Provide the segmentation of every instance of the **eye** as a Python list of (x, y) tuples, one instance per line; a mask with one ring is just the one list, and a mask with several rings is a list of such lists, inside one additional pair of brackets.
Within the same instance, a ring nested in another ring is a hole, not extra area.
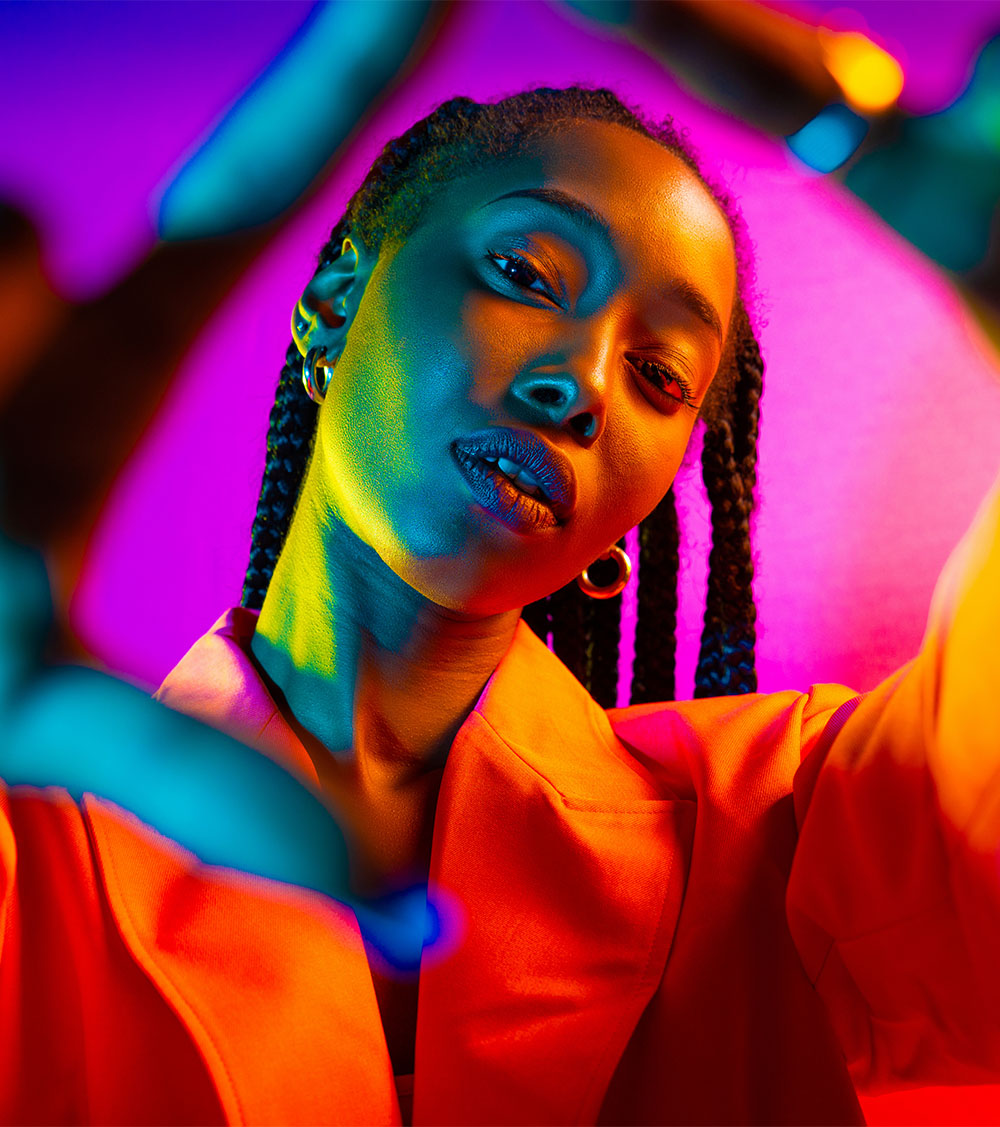
[(538, 293), (558, 304), (552, 289), (537, 270), (528, 260), (513, 252), (503, 252), (487, 251), (487, 257), (504, 277), (518, 287)]
[(661, 392), (683, 404), (692, 408), (696, 406), (690, 384), (683, 376), (651, 360), (646, 359), (633, 362), (635, 366), (642, 376)]

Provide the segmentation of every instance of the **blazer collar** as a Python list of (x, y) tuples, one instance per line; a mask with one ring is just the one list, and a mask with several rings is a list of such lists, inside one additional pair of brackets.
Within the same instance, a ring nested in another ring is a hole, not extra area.
[(594, 1123), (614, 1069), (637, 1022), (661, 978), (680, 907), (694, 827), (694, 804), (663, 794), (614, 736), (606, 715), (574, 677), (522, 621), (510, 648), (452, 746), (437, 807), (431, 866), (431, 895), (440, 888), (466, 910), (462, 940), (446, 960), (427, 964), (421, 971), (414, 1110), (416, 1123)]
[[(454, 906), (452, 942), (425, 951), (420, 980), (414, 1095), (415, 1123), (593, 1123), (615, 1066), (663, 971), (679, 913), (694, 831), (694, 803), (664, 792), (616, 738), (605, 713), (524, 622), (454, 741), (443, 775), (435, 818), (429, 885), (431, 900)], [(262, 683), (248, 652), (256, 615), (242, 608), (228, 612), (168, 677), (157, 696), (167, 704), (235, 734), (285, 765), (307, 785), (318, 785), (312, 763)], [(350, 943), (338, 938), (348, 965), (357, 967), (358, 935), (354, 921)], [(378, 1011), (370, 1003), (358, 1010), (365, 1021), (378, 1023)], [(156, 935), (144, 940), (145, 957), (155, 960)], [(274, 1015), (298, 1012), (274, 998)], [(118, 890), (122, 910), (131, 893), (123, 885)]]

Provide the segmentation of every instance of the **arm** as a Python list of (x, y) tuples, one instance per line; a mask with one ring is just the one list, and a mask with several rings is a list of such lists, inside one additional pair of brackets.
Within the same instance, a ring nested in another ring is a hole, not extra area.
[[(7, 368), (0, 420), (0, 475), (4, 480), (4, 525), (19, 538), (45, 550), (54, 572), (61, 613), (77, 578), (86, 534), (95, 523), (112, 480), (154, 414), (178, 365), (208, 318), (267, 242), (305, 206), (340, 148), (373, 103), (420, 58), (449, 7), (427, 0), (342, 0), (317, 6), (299, 32), (181, 163), (153, 206), (160, 241), (135, 269), (104, 294), (69, 309), (47, 302), (51, 321), (17, 337), (23, 365)], [(27, 276), (37, 267), (37, 249), (20, 273)]]
[[(347, 847), (339, 823), (319, 794), (264, 755), (147, 697), (141, 690), (94, 670), (74, 666), (44, 667), (44, 648), (50, 631), (51, 605), (44, 569), (37, 556), (0, 535), (0, 953), (1, 957), (17, 873), (17, 840), (9, 816), (11, 804), (45, 798), (81, 805), (86, 794), (108, 800), (192, 853), (198, 861), (317, 891), (351, 908), (366, 939), (398, 968), (418, 964), (428, 925), (438, 926), (436, 908), (427, 908), (425, 887), (375, 901), (356, 898), (350, 889)], [(32, 889), (40, 897), (59, 895), (59, 878), (50, 889)]]
[(270, 222), (299, 199), (384, 89), (420, 57), (447, 6), (424, 0), (338, 0), (317, 5), (295, 37), (222, 118), (167, 183), (158, 204), (158, 232), (167, 240), (213, 236)]
[(565, 4), (593, 22), (615, 26), (620, 34), (656, 57), (680, 83), (705, 100), (765, 131), (781, 135), (797, 131), (826, 105), (840, 98), (842, 92), (826, 66), (817, 30), (802, 20), (744, 0), (568, 0)]
[(806, 970), (827, 1005), (857, 1085), (872, 1093), (908, 1085), (996, 1083), (1000, 1072), (1000, 662), (1000, 482), (948, 562), (937, 585), (924, 642), (917, 658), (859, 702), (850, 714), (836, 717), (795, 774), (794, 797), (799, 838), (787, 891), (787, 919)]

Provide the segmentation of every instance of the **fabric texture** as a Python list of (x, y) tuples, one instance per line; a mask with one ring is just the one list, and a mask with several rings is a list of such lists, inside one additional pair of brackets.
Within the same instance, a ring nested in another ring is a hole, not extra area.
[[(843, 687), (640, 706), (604, 712), (523, 623), (450, 750), (436, 810), (429, 890), (455, 908), (453, 942), (422, 966), (411, 1108), (415, 1124), (863, 1123), (855, 1090), (1000, 1082), (1000, 720), (995, 705), (1000, 666), (994, 641), (1000, 619), (1000, 507), (995, 490), (938, 582), (924, 645), (914, 661), (864, 698)], [(401, 1112), (364, 947), (353, 912), (318, 893), (207, 864), (98, 794), (76, 802), (58, 788), (17, 785), (0, 792), (0, 1113), (3, 1122), (400, 1124)], [(228, 612), (169, 675), (158, 695), (166, 705), (230, 732), (278, 762), (306, 788), (318, 785), (311, 761), (267, 691), (248, 653), (256, 616), (240, 608)]]

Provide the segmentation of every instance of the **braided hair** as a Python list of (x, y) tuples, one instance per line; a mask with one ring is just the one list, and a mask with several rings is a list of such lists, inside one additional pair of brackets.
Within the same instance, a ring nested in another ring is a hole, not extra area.
[[(488, 104), (461, 97), (450, 99), (383, 148), (318, 256), (319, 269), (336, 261), (346, 236), (355, 234), (370, 251), (401, 241), (417, 226), (435, 188), (485, 165), (523, 151), (530, 139), (553, 133), (574, 122), (596, 121), (620, 125), (655, 140), (688, 165), (727, 215), (736, 242), (742, 292), (752, 285), (752, 268), (741, 217), (730, 196), (705, 178), (690, 147), (669, 120), (654, 124), (623, 104), (610, 90), (575, 86), (564, 89), (537, 88)], [(737, 301), (723, 358), (704, 407), (703, 477), (712, 507), (712, 544), (703, 637), (696, 675), (696, 696), (755, 692), (755, 619), (749, 522), (754, 501), (758, 411), (763, 366), (742, 296)], [(291, 522), (311, 452), (318, 408), (302, 391), (302, 357), (290, 342), (270, 417), (264, 474), (251, 537), (251, 549), (242, 602), (251, 609), (260, 609)], [(631, 703), (674, 699), (679, 541), (678, 519), (672, 489), (639, 526), (638, 607)], [(524, 608), (523, 617), (605, 708), (616, 703), (622, 597), (591, 600), (573, 583)]]

